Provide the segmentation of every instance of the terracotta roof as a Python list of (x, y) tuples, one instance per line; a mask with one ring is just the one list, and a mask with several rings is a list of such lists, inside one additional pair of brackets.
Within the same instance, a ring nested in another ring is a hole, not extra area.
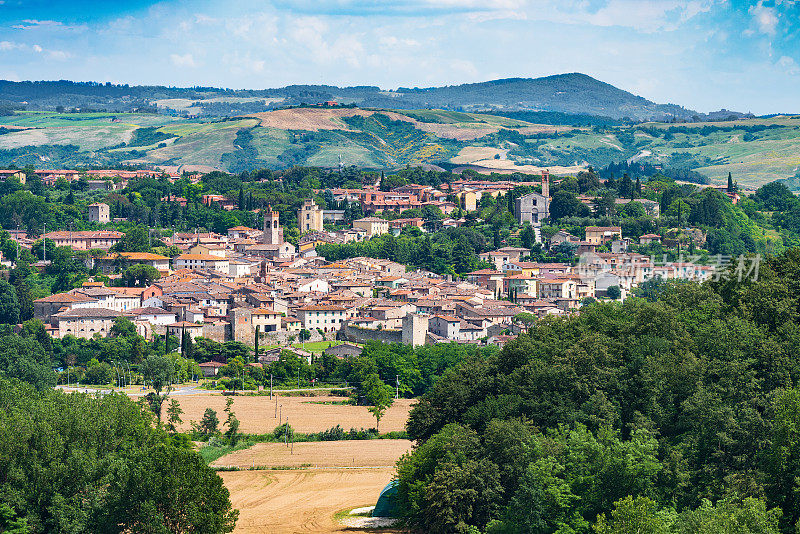
[(176, 257), (176, 259), (185, 260), (210, 261), (228, 261), (224, 258), (221, 258), (217, 256), (202, 254), (183, 254)]
[(61, 293), (48, 296), (34, 301), (36, 303), (66, 303), (89, 302), (97, 301), (95, 299), (81, 294)]
[(173, 323), (167, 326), (171, 327), (187, 327), (202, 328), (202, 324), (200, 324), (184, 321), (180, 322)]

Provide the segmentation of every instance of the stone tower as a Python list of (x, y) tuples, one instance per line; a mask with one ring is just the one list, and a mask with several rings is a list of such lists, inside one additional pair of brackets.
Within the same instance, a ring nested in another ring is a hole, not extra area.
[(283, 234), (283, 230), (280, 225), (279, 220), (279, 213), (272, 210), (270, 206), (268, 206), (264, 214), (263, 237), (263, 243), (265, 244), (280, 245), (284, 243)]
[(550, 196), (549, 191), (549, 170), (543, 170), (541, 176), (541, 184), (542, 194), (545, 198)]
[(425, 344), (428, 327), (428, 317), (423, 315), (413, 313), (405, 316), (402, 320), (402, 332), (401, 337), (402, 343), (411, 345), (414, 347), (420, 346)]
[(309, 199), (304, 202), (298, 212), (298, 226), (301, 234), (311, 231), (323, 231), (323, 213), (319, 206), (315, 203), (313, 199)]

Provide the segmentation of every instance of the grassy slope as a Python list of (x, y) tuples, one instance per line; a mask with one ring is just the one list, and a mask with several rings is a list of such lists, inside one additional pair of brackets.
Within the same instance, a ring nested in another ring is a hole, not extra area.
[[(296, 164), (336, 166), (340, 157), (345, 164), (369, 167), (412, 165), (447, 160), (467, 146), (494, 146), (490, 137), (468, 141), (445, 139), (414, 127), (412, 123), (390, 120), (380, 113), (364, 118), (345, 118), (341, 126), (352, 131), (330, 130), (315, 132), (261, 127), (256, 119), (245, 118), (216, 122), (143, 114), (22, 112), (10, 117), (0, 117), (0, 125), (23, 127), (30, 129), (0, 135), (0, 166), (18, 162), (7, 151), (41, 145), (77, 145), (79, 152), (65, 161), (51, 160), (53, 166), (90, 162), (109, 163), (125, 161), (156, 164), (198, 164), (227, 168), (238, 149), (234, 144), (240, 129), (249, 129), (252, 135), (251, 147), (255, 149), (254, 166), (286, 167)], [(743, 186), (756, 187), (769, 181), (794, 175), (800, 165), (800, 117), (776, 117), (771, 119), (695, 124), (644, 124), (644, 128), (688, 127), (689, 133), (675, 132), (669, 141), (638, 130), (632, 142), (612, 130), (601, 134), (588, 131), (560, 136), (554, 139), (529, 139), (521, 146), (512, 148), (508, 157), (526, 163), (549, 165), (570, 165), (586, 161), (597, 166), (634, 157), (644, 161), (669, 165), (682, 158), (694, 158), (696, 170), (721, 184), (731, 171)], [(535, 125), (512, 119), (483, 114), (436, 110), (414, 110), (401, 113), (419, 122), (419, 126), (434, 125), (445, 129), (504, 128), (531, 128)], [(123, 147), (138, 127), (157, 127), (158, 131), (173, 136), (166, 146)], [(752, 133), (745, 142), (746, 127), (758, 125), (780, 127)], [(703, 135), (703, 126), (733, 127), (731, 132), (716, 131)]]

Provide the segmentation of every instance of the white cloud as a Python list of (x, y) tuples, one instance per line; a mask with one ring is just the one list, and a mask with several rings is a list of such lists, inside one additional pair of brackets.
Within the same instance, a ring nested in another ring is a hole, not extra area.
[[(357, 68), (361, 66), (361, 60), (366, 58), (364, 47), (358, 37), (352, 34), (335, 31), (329, 32), (329, 25), (319, 17), (299, 17), (289, 24), (291, 37), (297, 46), (307, 51), (306, 59), (321, 64), (327, 64), (337, 61), (343, 61), (351, 67)], [(327, 38), (328, 33), (332, 34)]]
[(244, 74), (259, 73), (263, 72), (266, 65), (266, 61), (262, 59), (255, 59), (249, 54), (242, 54), (235, 52), (232, 54), (226, 54), (223, 58), (223, 62), (229, 66), (231, 73), (236, 74)]
[(779, 20), (776, 9), (772, 7), (768, 7), (764, 5), (763, 0), (759, 0), (758, 4), (750, 7), (748, 11), (752, 15), (759, 32), (771, 36), (775, 36)]
[(43, 49), (40, 45), (36, 44), (32, 46), (32, 48), (34, 52), (39, 53), (43, 52)]
[(393, 36), (381, 36), (379, 40), (380, 44), (387, 47), (413, 47), (420, 46), (420, 42), (414, 39), (408, 38), (400, 38)]
[(794, 59), (788, 56), (783, 56), (778, 60), (777, 65), (783, 69), (787, 74), (792, 75), (796, 75), (800, 74), (800, 67)]
[(194, 58), (191, 52), (183, 55), (173, 54), (170, 55), (170, 59), (173, 64), (180, 67), (194, 67), (196, 66)]
[(48, 58), (53, 60), (62, 61), (70, 58), (73, 55), (68, 52), (61, 50), (49, 50), (47, 53)]

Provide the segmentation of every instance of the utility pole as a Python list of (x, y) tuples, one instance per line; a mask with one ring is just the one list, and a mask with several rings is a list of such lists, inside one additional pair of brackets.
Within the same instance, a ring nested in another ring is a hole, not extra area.
[(399, 399), (399, 375), (396, 375), (396, 395), (395, 399)]
[(43, 223), (43, 262), (46, 263), (46, 236), (45, 238), (46, 232), (46, 223)]
[(273, 376), (271, 372), (270, 377), (270, 399), (272, 398), (273, 392)]

